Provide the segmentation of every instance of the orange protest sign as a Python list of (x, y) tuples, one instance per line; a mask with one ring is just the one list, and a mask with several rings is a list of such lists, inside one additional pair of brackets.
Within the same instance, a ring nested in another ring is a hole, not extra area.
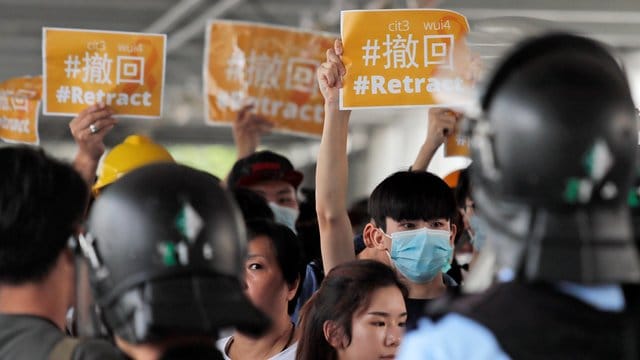
[(247, 103), (254, 103), (254, 111), (274, 123), (274, 127), (280, 131), (316, 136), (321, 134), (324, 115), (323, 99), (318, 87), (315, 75), (317, 67), (324, 61), (326, 49), (331, 47), (336, 35), (298, 30), (292, 28), (243, 22), (225, 21), (213, 21), (208, 24), (205, 54), (204, 73), (204, 90), (206, 122), (211, 125), (228, 124), (235, 120), (239, 109)]
[(444, 177), (443, 179), (448, 186), (453, 189), (456, 188), (459, 181), (460, 175), (461, 170), (455, 170)]
[(102, 102), (112, 107), (118, 115), (126, 115), (132, 117), (159, 117), (162, 113), (162, 105), (166, 52), (166, 35), (52, 28), (43, 28), (43, 72), (44, 80), (43, 89), (44, 115), (75, 115), (91, 104)]
[(39, 144), (38, 126), (42, 85), (42, 79), (39, 75), (38, 77), (21, 77), (8, 80), (0, 84), (0, 139), (9, 142), (33, 144)]
[(455, 156), (459, 156), (470, 157), (469, 138), (461, 133), (457, 127), (453, 134), (446, 139), (444, 150), (444, 157)]
[(354, 10), (341, 12), (341, 32), (344, 50), (343, 61), (347, 69), (340, 100), (342, 109), (377, 107), (410, 107), (434, 105), (458, 105), (438, 102), (437, 98), (440, 93), (447, 93), (447, 98), (452, 98), (451, 93), (468, 93), (469, 81), (464, 77), (469, 56), (464, 39), (469, 30), (468, 22), (464, 16), (454, 11), (433, 9), (414, 9), (410, 10)]

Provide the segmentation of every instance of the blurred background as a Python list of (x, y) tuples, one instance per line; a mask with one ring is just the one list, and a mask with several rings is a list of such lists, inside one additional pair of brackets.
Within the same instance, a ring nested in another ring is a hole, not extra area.
[[(510, 46), (521, 37), (550, 29), (571, 30), (602, 41), (614, 48), (627, 68), (637, 103), (640, 93), (640, 1), (636, 0), (482, 0), (193, 0), (0, 0), (0, 82), (13, 77), (41, 74), (41, 35), (43, 26), (90, 29), (164, 33), (168, 34), (168, 46), (163, 118), (154, 120), (123, 119), (107, 138), (107, 143), (111, 146), (122, 141), (127, 134), (144, 133), (169, 148), (177, 160), (206, 170), (223, 178), (235, 159), (230, 127), (210, 127), (204, 124), (202, 90), (202, 70), (205, 23), (211, 19), (245, 20), (339, 33), (340, 10), (358, 9), (413, 8), (440, 8), (458, 11), (468, 18), (471, 28), (467, 43), (481, 58), (486, 73)], [(353, 198), (368, 194), (375, 184), (391, 172), (409, 167), (426, 135), (427, 109), (408, 110), (360, 110), (352, 112), (350, 152), (350, 194)], [(312, 186), (318, 140), (291, 135), (271, 134), (263, 138), (263, 147), (283, 153), (306, 174), (304, 186)], [(40, 144), (58, 156), (72, 159), (75, 149), (68, 127), (69, 117), (40, 117)], [(441, 176), (467, 165), (468, 160), (461, 158), (444, 158), (439, 152), (429, 169)]]

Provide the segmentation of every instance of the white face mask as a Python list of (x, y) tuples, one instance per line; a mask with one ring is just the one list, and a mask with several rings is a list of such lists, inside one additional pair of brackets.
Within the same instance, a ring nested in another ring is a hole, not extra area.
[(296, 221), (299, 215), (299, 210), (293, 208), (281, 206), (275, 203), (269, 202), (268, 204), (274, 214), (275, 220), (276, 222), (286, 226), (290, 229), (297, 235), (297, 233), (295, 226)]

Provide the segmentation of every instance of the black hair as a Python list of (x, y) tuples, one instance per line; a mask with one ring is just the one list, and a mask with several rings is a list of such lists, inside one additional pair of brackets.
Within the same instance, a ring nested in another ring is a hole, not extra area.
[(452, 190), (448, 186), (440, 177), (428, 172), (418, 172), (400, 171), (389, 176), (380, 183), (372, 192), (369, 202), (369, 212), (376, 225), (386, 232), (386, 218), (389, 217), (396, 221), (421, 219), (425, 221), (438, 218), (452, 219), (455, 215), (456, 209), (456, 204)]
[(244, 219), (247, 221), (255, 219), (265, 219), (274, 220), (274, 214), (264, 197), (257, 193), (247, 188), (236, 188), (231, 191), (241, 211)]
[(278, 265), (287, 284), (292, 285), (298, 280), (298, 287), (295, 295), (293, 299), (289, 301), (288, 308), (288, 313), (292, 314), (295, 309), (297, 299), (301, 291), (305, 273), (304, 255), (300, 241), (293, 232), (286, 226), (267, 219), (255, 219), (246, 222), (249, 242), (259, 236), (265, 236), (269, 238), (273, 247)]
[(304, 360), (337, 360), (337, 352), (325, 338), (323, 328), (325, 321), (334, 321), (344, 333), (350, 344), (352, 335), (352, 317), (360, 311), (367, 308), (371, 300), (371, 294), (377, 289), (389, 286), (396, 286), (401, 292), (405, 300), (408, 296), (407, 289), (392, 269), (386, 265), (374, 260), (357, 260), (338, 265), (327, 274), (319, 289), (303, 307), (300, 321), (301, 335), (295, 359)]
[(466, 209), (466, 201), (467, 197), (472, 198), (472, 188), (470, 178), (470, 167), (460, 170), (458, 181), (454, 190), (454, 194), (457, 204), (458, 208)]
[(317, 265), (322, 266), (320, 244), (320, 236), (316, 210), (315, 189), (311, 188), (302, 188), (301, 191), (303, 199), (299, 204), (299, 208), (300, 212), (295, 225), (299, 240), (302, 244), (305, 257), (305, 263), (309, 263), (315, 261)]
[(364, 197), (357, 200), (352, 203), (348, 211), (348, 215), (351, 223), (354, 230), (355, 235), (362, 234), (364, 228), (371, 218), (368, 211), (368, 204), (369, 200), (368, 197)]
[(70, 237), (81, 222), (88, 201), (88, 188), (82, 178), (71, 166), (50, 157), (41, 149), (24, 146), (0, 147), (0, 168), (2, 172), (0, 179), (0, 282), (14, 285), (41, 281), (51, 270), (57, 258), (67, 245)]
[[(466, 213), (467, 209), (467, 204), (466, 202), (467, 198), (472, 198), (472, 186), (470, 176), (471, 166), (461, 170), (460, 170), (457, 184), (453, 190), (456, 201), (457, 207)], [(465, 226), (463, 217), (458, 211), (452, 222), (456, 225), (458, 230), (454, 239), (455, 249), (457, 250), (470, 241), (469, 234)]]

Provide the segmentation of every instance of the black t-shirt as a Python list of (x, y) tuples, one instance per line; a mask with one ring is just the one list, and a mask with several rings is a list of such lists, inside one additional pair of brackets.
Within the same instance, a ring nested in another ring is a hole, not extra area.
[(426, 305), (434, 299), (415, 299), (407, 298), (405, 303), (407, 310), (407, 315), (406, 330), (409, 331), (416, 329), (418, 320), (420, 317), (424, 316)]
[[(407, 331), (416, 329), (419, 318), (424, 317), (427, 306), (433, 299), (417, 299), (407, 298), (405, 303), (407, 310), (407, 320), (406, 327)], [(447, 292), (453, 292), (458, 289), (458, 285), (455, 280), (448, 275), (443, 272), (443, 282), (447, 287)]]
[[(65, 335), (56, 325), (49, 320), (38, 316), (28, 315), (0, 314), (0, 359), (48, 359), (51, 352), (58, 342), (64, 339)], [(79, 342), (72, 355), (73, 360), (123, 359), (121, 353), (112, 345), (105, 341), (93, 339), (87, 339)]]

